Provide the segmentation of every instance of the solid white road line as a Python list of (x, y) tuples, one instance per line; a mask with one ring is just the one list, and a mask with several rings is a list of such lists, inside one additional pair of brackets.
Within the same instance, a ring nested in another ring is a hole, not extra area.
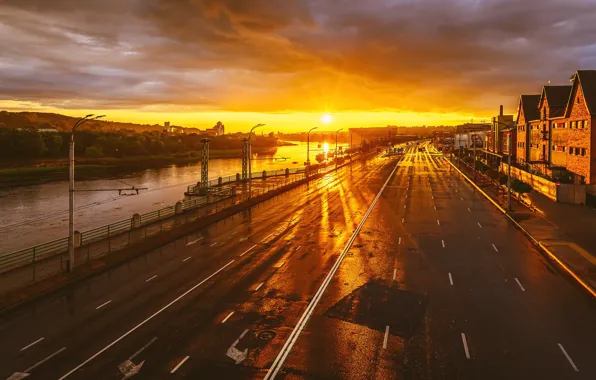
[(492, 246), (496, 252), (499, 252), (497, 248), (493, 242)]
[(394, 175), (401, 161), (399, 160), (374, 199), (370, 205), (367, 211), (349, 239), (337, 260), (325, 278), (323, 282), (311, 300), (303, 314), (288, 338), (266, 374), (263, 380), (271, 380), (275, 377), (289, 354), (300, 334), (304, 328), (319, 301), (329, 284), (331, 280), (356, 238), (390, 180)]
[(467, 342), (466, 337), (464, 333), (461, 333), (461, 336), (464, 348), (466, 358), (469, 359), (470, 359), (470, 356)]
[(20, 349), (21, 352), (25, 350), (42, 341), (46, 338), (42, 337), (37, 340), (31, 343)]
[(397, 269), (395, 268), (393, 272), (393, 280), (396, 280)]
[(134, 354), (130, 356), (128, 360), (132, 360), (131, 361), (143, 351), (147, 348), (158, 339), (157, 337), (153, 337), (146, 345), (142, 347), (136, 352)]
[(188, 257), (182, 260), (182, 262), (185, 262), (191, 258), (191, 256)]
[(172, 374), (176, 372), (189, 358), (189, 356), (187, 356), (179, 362), (171, 371), (170, 373)]
[(442, 247), (445, 248), (445, 244), (444, 240), (440, 240), (442, 241)]
[(257, 246), (258, 245), (254, 245), (251, 247), (241, 254), (240, 253), (240, 257), (243, 257), (245, 255)]
[(274, 232), (270, 234), (261, 240), (261, 242), (263, 242), (273, 235), (274, 235), (275, 232)]
[(157, 277), (159, 275), (155, 275), (151, 277), (146, 280), (145, 282), (149, 282)]
[(480, 228), (483, 228), (481, 224), (478, 222), (477, 223)]
[(201, 237), (197, 239), (186, 244), (186, 246), (192, 245), (197, 243), (199, 241), (203, 239), (205, 237)]
[(42, 364), (46, 362), (63, 351), (66, 350), (66, 347), (62, 347), (62, 348), (50, 355), (28, 368), (23, 372), (28, 373), (29, 373), (34, 369)]
[(389, 332), (389, 326), (386, 326), (384, 337), (383, 344), (383, 349), (385, 349), (387, 348), (387, 344)]
[(223, 319), (221, 323), (223, 324), (224, 323), (236, 312), (233, 311), (231, 312)]
[(62, 380), (68, 377), (93, 360), (126, 337), (166, 310), (173, 305), (222, 271), (233, 263), (236, 260), (231, 260), (231, 261), (200, 282), (179, 296), (156, 312), (116, 339), (87, 359), (64, 375), (57, 380)]
[(450, 285), (452, 286), (454, 285), (452, 275), (451, 273), (448, 273)]
[(209, 246), (212, 247), (216, 245), (218, 243), (216, 242), (213, 243)]
[(579, 372), (579, 370), (571, 358), (566, 351), (562, 345), (563, 344), (558, 343), (558, 345), (561, 350), (573, 368), (576, 372)]
[(263, 283), (260, 283), (255, 289), (255, 291), (257, 291), (264, 285), (264, 281)]
[(97, 310), (107, 305), (113, 301), (111, 300), (108, 301), (96, 307), (96, 311)]
[(519, 286), (521, 290), (525, 292), (525, 289), (520, 282), (518, 278), (515, 278), (515, 280)]

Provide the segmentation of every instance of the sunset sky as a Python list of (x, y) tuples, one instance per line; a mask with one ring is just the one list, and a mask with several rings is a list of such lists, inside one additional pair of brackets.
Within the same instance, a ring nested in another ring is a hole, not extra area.
[(3, 0), (0, 5), (0, 108), (7, 110), (31, 110), (55, 112), (76, 116), (91, 113), (107, 113), (107, 119), (155, 124), (168, 120), (177, 125), (208, 127), (221, 119), (229, 131), (239, 131), (257, 123), (266, 123), (271, 130), (294, 131), (321, 124), (320, 116), (328, 112), (335, 118), (331, 129), (352, 126), (456, 124), (471, 120), (487, 119), (497, 113), (499, 104), (504, 104), (508, 113), (514, 113), (519, 93), (538, 93), (544, 83), (565, 84), (576, 69), (596, 69), (596, 0), (282, 0)]

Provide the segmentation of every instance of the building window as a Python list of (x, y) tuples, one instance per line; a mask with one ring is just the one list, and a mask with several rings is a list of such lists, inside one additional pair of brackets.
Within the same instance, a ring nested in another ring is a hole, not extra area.
[(562, 146), (561, 149), (562, 152), (565, 152), (566, 151), (566, 147), (564, 146)]
[(581, 150), (581, 154), (582, 156), (586, 156), (586, 148), (582, 148)]
[(570, 128), (573, 129), (574, 127), (574, 123), (576, 122), (572, 121), (570, 123)]
[(583, 130), (586, 126), (586, 122), (587, 121), (583, 120), (581, 122), (581, 127)]
[(563, 124), (563, 128), (567, 128), (567, 122), (564, 122)]

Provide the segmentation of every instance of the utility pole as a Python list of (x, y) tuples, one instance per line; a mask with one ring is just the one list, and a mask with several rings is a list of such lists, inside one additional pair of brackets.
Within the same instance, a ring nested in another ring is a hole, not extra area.
[(264, 126), (266, 124), (257, 124), (250, 130), (248, 140), (248, 176), (249, 192), (248, 197), (251, 198), (252, 194), (252, 188), (251, 184), (252, 180), (252, 167), (251, 163), (252, 159), (252, 137), (253, 131), (257, 128)]
[(201, 187), (199, 191), (201, 195), (207, 195), (208, 187), (208, 175), (209, 169), (208, 171), (209, 163), (209, 145), (210, 139), (206, 138), (201, 139), (202, 144), (201, 171)]
[(68, 250), (69, 258), (67, 264), (67, 271), (71, 273), (74, 268), (75, 263), (74, 240), (74, 195), (75, 189), (74, 166), (74, 158), (75, 154), (74, 147), (74, 138), (76, 130), (84, 123), (90, 120), (96, 120), (105, 116), (106, 115), (102, 115), (94, 117), (92, 113), (76, 121), (72, 129), (70, 138), (69, 155), (69, 229)]
[(312, 127), (307, 133), (307, 166), (311, 165), (310, 164), (309, 154), (310, 152), (309, 146), (310, 142), (310, 132), (314, 130), (319, 128), (317, 127)]
[(248, 163), (249, 159), (248, 148), (248, 138), (243, 138), (242, 141), (243, 141), (242, 150), (242, 179), (243, 185), (246, 185), (248, 180)]
[(508, 211), (511, 211), (511, 166), (512, 144), (512, 135), (513, 131), (509, 131), (508, 154), (508, 173), (507, 186), (508, 190), (507, 199), (508, 207)]
[(335, 152), (335, 163), (336, 169), (337, 171), (338, 162), (337, 164), (338, 152), (338, 133), (344, 128), (340, 128), (340, 129), (336, 131), (336, 135)]

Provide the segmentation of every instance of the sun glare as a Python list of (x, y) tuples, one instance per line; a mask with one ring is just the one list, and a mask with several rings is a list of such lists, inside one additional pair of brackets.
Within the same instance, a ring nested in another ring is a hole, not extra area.
[(324, 143), (323, 148), (324, 153), (328, 153), (329, 151), (329, 145), (328, 143)]
[(323, 124), (328, 124), (332, 122), (333, 118), (330, 114), (324, 114), (321, 118), (321, 122), (325, 123)]

